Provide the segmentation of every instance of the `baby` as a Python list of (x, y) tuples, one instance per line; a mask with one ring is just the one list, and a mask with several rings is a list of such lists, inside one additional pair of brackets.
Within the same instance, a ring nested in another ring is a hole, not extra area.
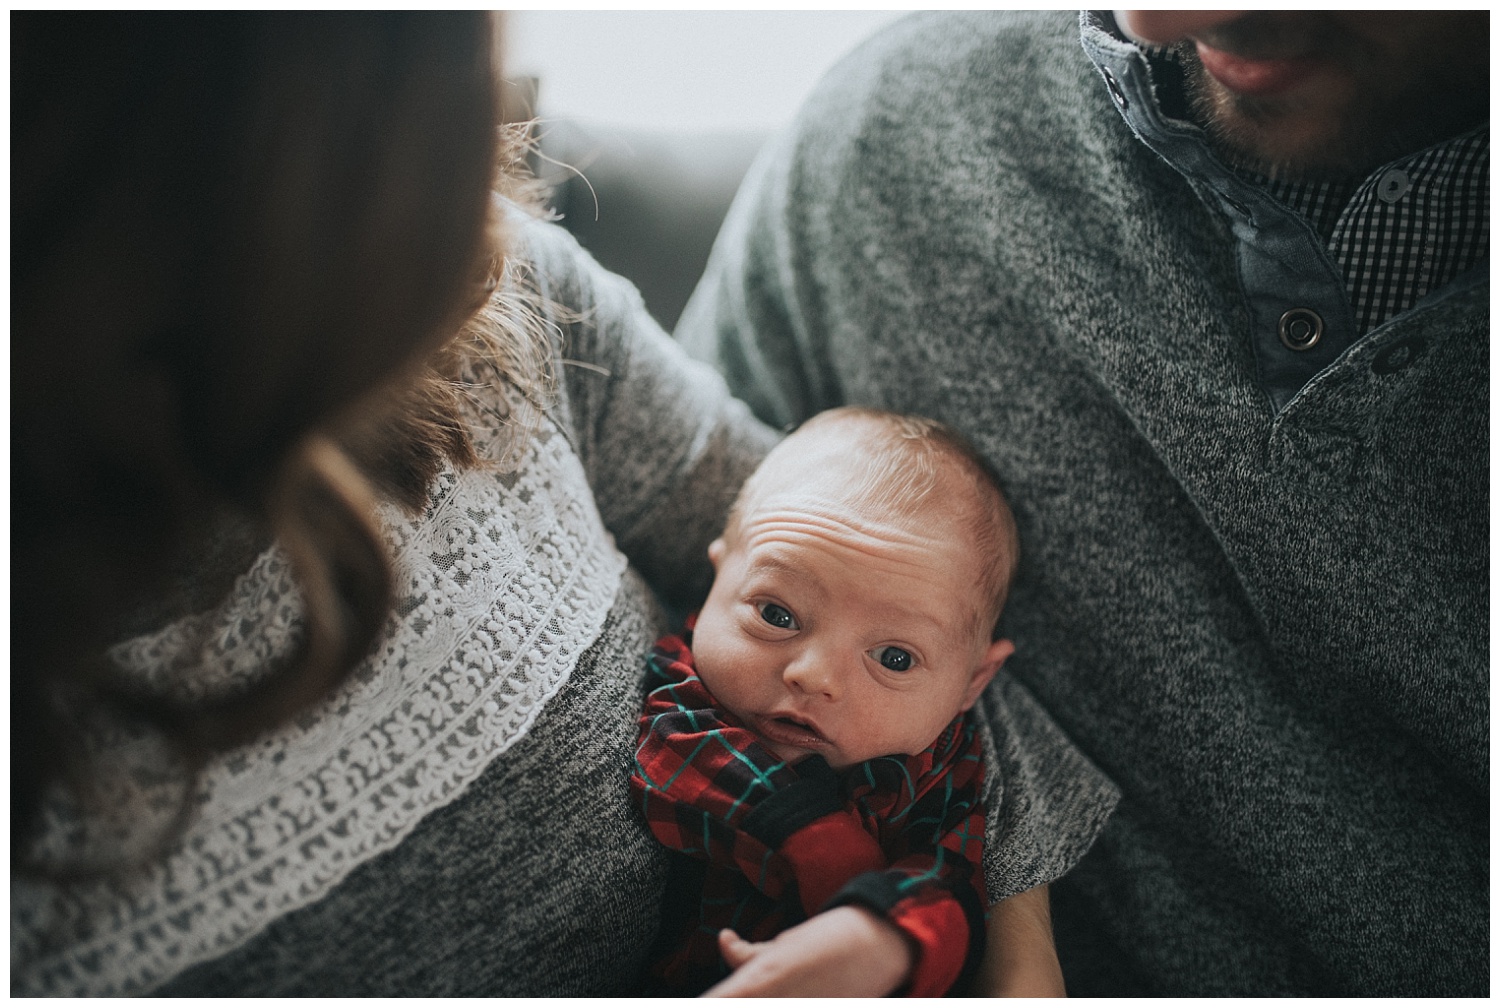
[[(817, 415), (782, 442), (747, 482), (710, 554), (717, 576), (705, 605), (683, 635), (661, 640), (648, 661), (651, 680), (631, 789), (657, 838), (683, 855), (668, 901), (668, 951), (654, 974), (678, 993), (698, 993), (735, 971), (709, 993), (944, 995), (975, 968), (984, 951), (982, 756), (977, 732), (965, 715), (1014, 649), (994, 633), (1019, 554), (1014, 522), (990, 468), (959, 434), (933, 421), (861, 408), (842, 408)], [(674, 901), (688, 924), (673, 932)]]

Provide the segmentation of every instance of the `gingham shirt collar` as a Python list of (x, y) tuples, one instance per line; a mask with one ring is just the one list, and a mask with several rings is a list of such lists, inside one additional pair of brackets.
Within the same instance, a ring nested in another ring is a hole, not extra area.
[[(1235, 174), (1264, 188), (1274, 199), (1305, 218), (1325, 242), (1329, 253), (1341, 270), (1358, 331), (1362, 335), (1415, 305), (1418, 301), (1487, 259), (1489, 222), (1488, 124), (1382, 166), (1367, 176), (1316, 182), (1276, 180), (1242, 169)], [(1183, 76), (1174, 50), (1164, 47), (1143, 47), (1143, 52), (1158, 70), (1168, 92), (1175, 89)], [(1181, 96), (1162, 94), (1163, 104), (1175, 105), (1172, 114), (1191, 117)]]
[(1253, 176), (1274, 198), (1306, 218), (1327, 244), (1328, 250), (1344, 274), (1346, 287), (1361, 334), (1380, 325), (1488, 258), (1489, 214), (1488, 125), (1389, 163), (1361, 179), (1318, 182), (1276, 181)]

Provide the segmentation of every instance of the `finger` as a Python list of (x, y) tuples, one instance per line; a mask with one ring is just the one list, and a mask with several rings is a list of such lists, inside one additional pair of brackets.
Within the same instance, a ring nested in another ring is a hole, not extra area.
[(737, 974), (732, 974), (705, 992), (700, 996), (705, 998), (738, 997), (757, 996), (757, 992), (747, 988), (746, 984), (741, 980), (737, 979)]
[(755, 950), (755, 945), (742, 938), (732, 930), (726, 928), (719, 931), (718, 940), (721, 953), (726, 962), (732, 969), (736, 969), (753, 957)]

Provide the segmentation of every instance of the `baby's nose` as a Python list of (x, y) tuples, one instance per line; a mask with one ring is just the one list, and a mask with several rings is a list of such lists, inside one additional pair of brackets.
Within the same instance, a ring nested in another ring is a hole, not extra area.
[(788, 664), (784, 671), (784, 679), (791, 688), (807, 693), (819, 694), (831, 700), (838, 698), (840, 691), (839, 686), (842, 676), (836, 662), (816, 652), (810, 652), (802, 655)]

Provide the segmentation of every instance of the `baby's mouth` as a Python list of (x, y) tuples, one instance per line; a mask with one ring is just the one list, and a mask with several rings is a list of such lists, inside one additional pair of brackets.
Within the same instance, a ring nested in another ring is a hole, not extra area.
[(825, 747), (830, 744), (815, 724), (789, 714), (773, 714), (757, 719), (759, 732), (767, 739), (773, 742), (804, 749), (815, 749)]

